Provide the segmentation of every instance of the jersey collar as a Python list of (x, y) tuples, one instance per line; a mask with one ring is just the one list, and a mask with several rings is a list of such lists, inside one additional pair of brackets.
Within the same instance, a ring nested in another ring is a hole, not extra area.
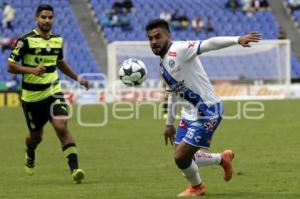
[[(45, 38), (41, 36), (39, 32), (35, 29), (33, 29), (33, 31), (36, 35), (40, 35), (42, 38), (47, 40), (51, 38)], [(52, 31), (50, 31), (50, 36), (53, 35)]]

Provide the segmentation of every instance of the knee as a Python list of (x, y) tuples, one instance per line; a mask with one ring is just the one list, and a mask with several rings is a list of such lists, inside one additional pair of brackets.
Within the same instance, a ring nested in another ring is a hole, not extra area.
[(176, 154), (175, 152), (175, 158), (174, 156), (175, 163), (179, 169), (185, 169), (190, 166), (191, 163), (191, 159), (189, 159), (182, 154), (177, 152)]
[(35, 140), (37, 144), (41, 143), (42, 139), (42, 136), (40, 136)]
[(174, 159), (175, 161), (175, 165), (176, 163), (177, 167), (181, 168), (182, 166), (183, 158), (179, 156), (175, 155)]
[(60, 135), (62, 135), (66, 133), (67, 129), (67, 127), (66, 122), (65, 122), (61, 121), (63, 122), (58, 122), (53, 125), (54, 128), (56, 132)]
[(27, 136), (27, 140), (31, 142), (34, 142), (35, 145), (39, 145), (37, 144), (41, 143), (42, 139), (42, 135), (37, 133), (38, 134), (30, 134), (28, 138)]

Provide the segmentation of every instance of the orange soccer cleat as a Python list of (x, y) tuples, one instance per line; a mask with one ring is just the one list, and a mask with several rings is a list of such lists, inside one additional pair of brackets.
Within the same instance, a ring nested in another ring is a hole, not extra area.
[(177, 195), (179, 197), (187, 197), (200, 196), (205, 194), (206, 188), (205, 190), (205, 186), (202, 182), (201, 184), (197, 186), (193, 186), (191, 185), (183, 192)]
[(222, 157), (221, 161), (220, 165), (221, 165), (224, 171), (224, 179), (225, 181), (229, 181), (232, 177), (233, 172), (232, 167), (232, 161), (234, 157), (234, 152), (233, 154), (232, 150), (226, 150), (221, 153), (221, 159)]

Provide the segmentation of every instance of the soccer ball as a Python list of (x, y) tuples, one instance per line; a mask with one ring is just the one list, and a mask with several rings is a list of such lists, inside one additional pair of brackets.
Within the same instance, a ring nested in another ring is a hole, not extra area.
[(141, 60), (134, 58), (131, 58), (124, 60), (120, 67), (119, 71), (119, 75), (120, 79), (125, 85), (130, 86), (136, 86), (140, 85), (146, 80), (147, 74), (147, 70), (145, 65)]

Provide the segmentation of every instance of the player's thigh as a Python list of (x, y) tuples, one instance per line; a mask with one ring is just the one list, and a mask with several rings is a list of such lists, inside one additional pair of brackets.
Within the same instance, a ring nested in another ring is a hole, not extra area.
[(22, 106), (24, 114), (29, 131), (33, 133), (33, 134), (36, 132), (41, 132), (44, 125), (47, 123), (48, 119), (48, 107), (46, 106), (44, 102), (24, 102), (23, 100), (22, 105)]

